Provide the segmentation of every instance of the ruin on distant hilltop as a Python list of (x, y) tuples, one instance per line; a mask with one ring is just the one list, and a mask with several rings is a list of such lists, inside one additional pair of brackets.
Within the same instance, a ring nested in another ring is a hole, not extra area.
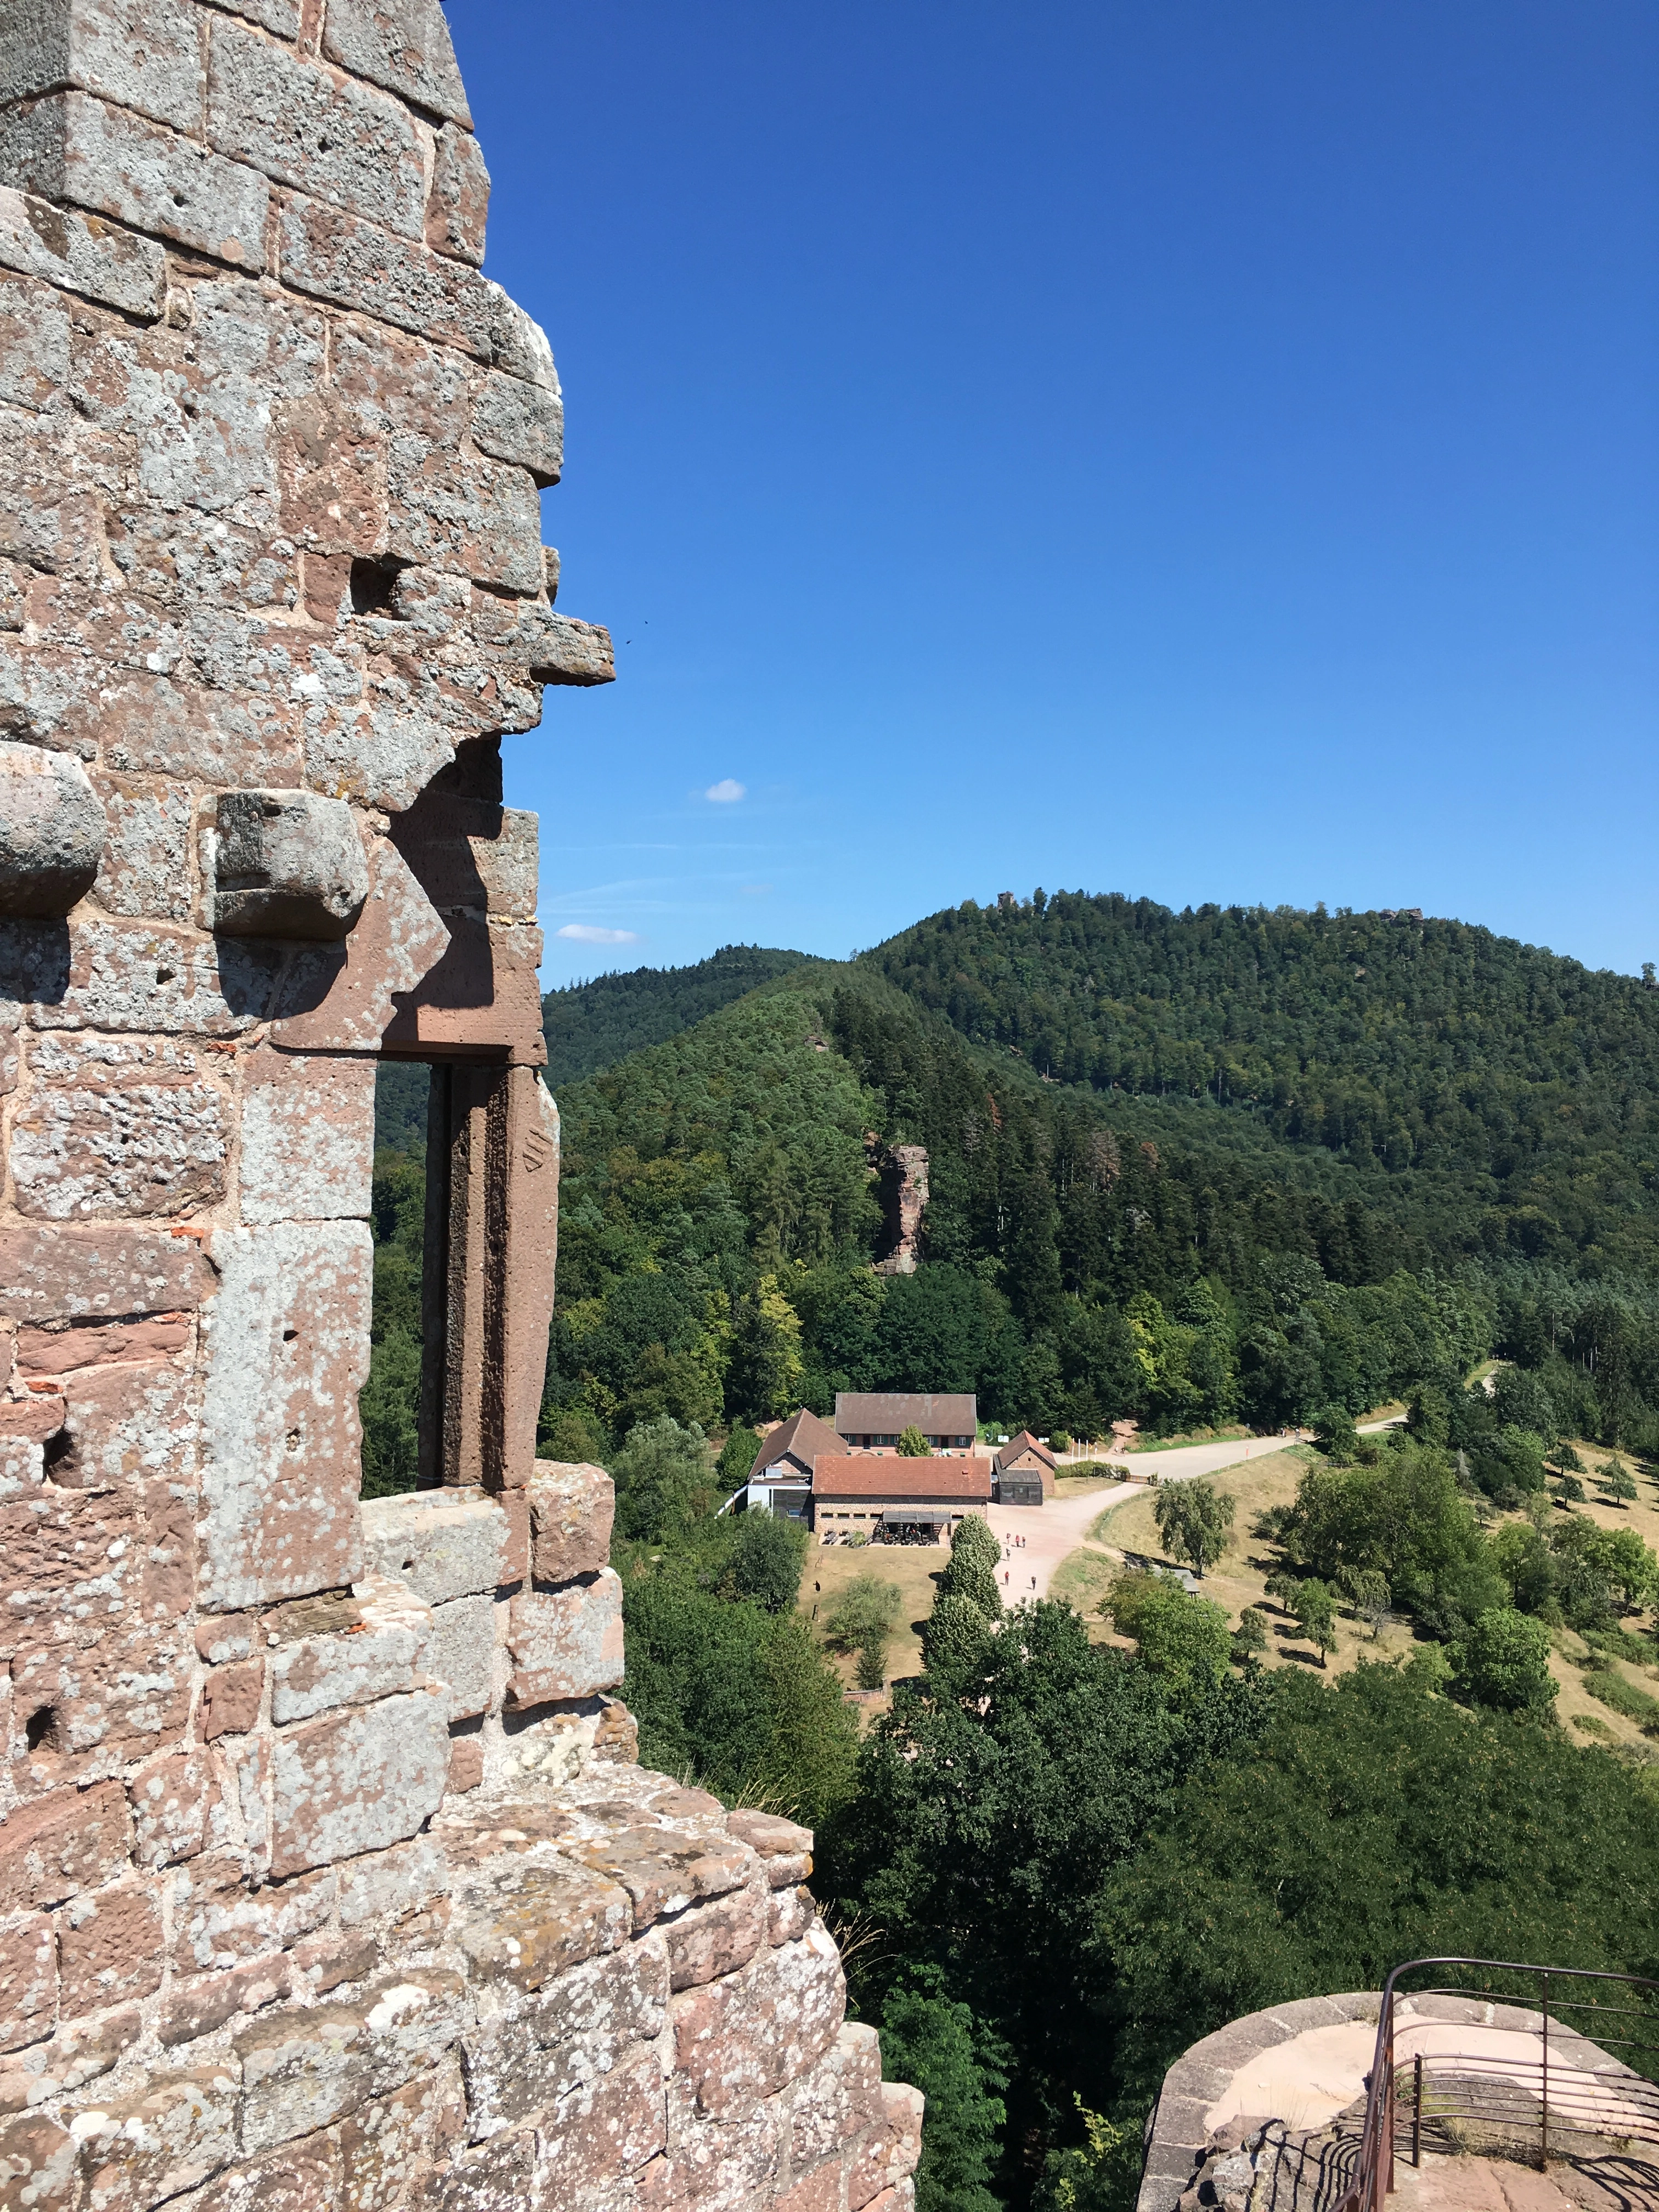
[[(542, 331), (482, 273), (488, 180), (438, 0), (0, 0), (0, 1103), (5, 1112), (0, 1424), (6, 1673), (0, 1679), (0, 2206), (69, 2212), (526, 2206), (903, 2212), (921, 2100), (881, 2082), (874, 2033), (844, 2023), (842, 1965), (804, 1887), (811, 1837), (638, 1769), (626, 1711), (606, 1477), (533, 1457), (554, 1276), (559, 1125), (540, 1077), (536, 817), (502, 805), (500, 738), (539, 722), (543, 687), (611, 679), (607, 633), (559, 612), (538, 495), (561, 471), (560, 388)], [(374, 1086), (380, 1056), (432, 1065), (421, 1493), (362, 1504), (357, 1395), (368, 1367)]]

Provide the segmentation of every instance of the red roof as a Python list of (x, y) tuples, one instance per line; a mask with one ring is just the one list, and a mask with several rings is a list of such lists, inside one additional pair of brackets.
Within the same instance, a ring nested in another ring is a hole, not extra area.
[(830, 1425), (807, 1409), (801, 1409), (764, 1438), (748, 1479), (752, 1482), (782, 1458), (791, 1456), (804, 1462), (809, 1469), (820, 1454), (839, 1452), (842, 1440)]
[(1028, 1450), (1039, 1458), (1052, 1473), (1057, 1463), (1054, 1453), (1029, 1431), (1022, 1431), (1000, 1449), (996, 1455), (996, 1463), (999, 1470), (1006, 1469)]
[(814, 1498), (832, 1498), (989, 1503), (992, 1493), (992, 1464), (989, 1458), (961, 1455), (910, 1458), (879, 1454), (825, 1455), (815, 1462), (812, 1486)]

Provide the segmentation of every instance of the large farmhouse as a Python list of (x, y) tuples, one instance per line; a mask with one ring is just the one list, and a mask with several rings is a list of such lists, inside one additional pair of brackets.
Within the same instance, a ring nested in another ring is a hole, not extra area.
[(859, 1534), (877, 1540), (944, 1540), (969, 1512), (983, 1512), (993, 1500), (993, 1470), (990, 1458), (957, 1454), (912, 1458), (874, 1453), (824, 1455), (815, 1462), (812, 1480), (812, 1524), (820, 1539)]
[(836, 1396), (835, 1425), (844, 1449), (877, 1453), (895, 1451), (901, 1433), (913, 1427), (924, 1435), (933, 1452), (969, 1452), (977, 1437), (976, 1399), (975, 1394), (873, 1393), (841, 1392)]
[(749, 1510), (782, 1512), (798, 1519), (809, 1516), (814, 1463), (820, 1455), (842, 1453), (846, 1449), (834, 1431), (818, 1417), (804, 1408), (772, 1431), (763, 1441), (748, 1479), (747, 1505)]

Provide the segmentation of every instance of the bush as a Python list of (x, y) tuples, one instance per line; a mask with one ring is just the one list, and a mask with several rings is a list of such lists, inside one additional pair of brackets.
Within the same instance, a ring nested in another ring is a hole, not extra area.
[(846, 1589), (825, 1623), (826, 1641), (844, 1654), (889, 1637), (896, 1621), (902, 1601), (899, 1586), (866, 1572), (857, 1577)]
[(733, 1596), (755, 1600), (769, 1611), (778, 1613), (795, 1605), (809, 1540), (805, 1525), (784, 1514), (748, 1512), (728, 1517), (723, 1525), (732, 1526), (727, 1567)]
[(1049, 1437), (1049, 1447), (1055, 1455), (1066, 1453), (1072, 1449), (1072, 1436), (1064, 1429), (1055, 1429)]
[(1002, 2212), (989, 2185), (1006, 2110), (999, 2094), (1006, 2085), (1006, 2057), (977, 2021), (970, 2008), (929, 1990), (924, 1979), (923, 1989), (902, 1988), (888, 1996), (879, 2024), (884, 2078), (907, 2081), (922, 2091), (927, 2100), (921, 2159), (915, 2179), (915, 2212)]
[(538, 1431), (537, 1456), (562, 1462), (602, 1463), (605, 1452), (605, 1441), (596, 1424), (586, 1415), (573, 1409), (561, 1409), (552, 1413)]
[(1331, 1407), (1316, 1417), (1314, 1431), (1314, 1441), (1317, 1449), (1334, 1464), (1352, 1464), (1357, 1458), (1360, 1440), (1352, 1416), (1343, 1407)]
[(884, 1638), (868, 1642), (860, 1648), (854, 1668), (856, 1687), (865, 1692), (879, 1692), (884, 1687), (886, 1678), (887, 1643)]
[(714, 1494), (704, 1432), (695, 1424), (683, 1426), (666, 1413), (632, 1428), (622, 1449), (612, 1455), (609, 1467), (616, 1486), (616, 1526), (617, 1534), (626, 1539), (659, 1543), (683, 1534), (708, 1510)]
[(1165, 1678), (1171, 1694), (1180, 1699), (1194, 1688), (1217, 1684), (1225, 1675), (1233, 1649), (1224, 1611), (1212, 1601), (1188, 1594), (1171, 1577), (1131, 1571), (1120, 1577), (1097, 1609), (1110, 1617), (1118, 1632), (1133, 1639), (1139, 1655), (1155, 1673)]

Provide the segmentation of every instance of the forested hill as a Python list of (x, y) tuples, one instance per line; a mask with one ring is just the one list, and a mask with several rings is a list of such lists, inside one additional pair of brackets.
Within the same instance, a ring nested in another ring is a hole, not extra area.
[(543, 1024), (549, 1053), (547, 1079), (555, 1089), (612, 1065), (635, 1051), (669, 1039), (756, 988), (802, 964), (805, 956), (792, 951), (735, 945), (720, 947), (708, 959), (680, 969), (642, 969), (605, 975), (549, 994), (543, 1000)]
[(1258, 1120), (1282, 1141), (1389, 1171), (1429, 1170), (1455, 1181), (1461, 1214), (1478, 1192), (1504, 1249), (1529, 1256), (1651, 1268), (1659, 1259), (1659, 990), (1461, 922), (1372, 914), (1206, 907), (1177, 913), (1144, 899), (1038, 891), (1029, 901), (963, 906), (930, 917), (863, 956), (860, 962), (976, 1042), (1019, 1054), (1040, 1074), (1133, 1098), (1206, 1102)]

